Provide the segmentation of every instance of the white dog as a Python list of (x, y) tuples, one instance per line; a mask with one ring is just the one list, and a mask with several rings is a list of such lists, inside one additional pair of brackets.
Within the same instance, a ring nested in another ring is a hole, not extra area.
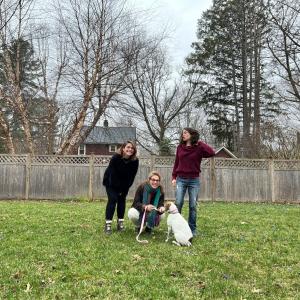
[(191, 246), (191, 242), (190, 241), (193, 237), (193, 235), (189, 226), (187, 222), (179, 212), (176, 205), (175, 204), (171, 202), (167, 202), (165, 205), (166, 210), (169, 214), (168, 219), (167, 217), (168, 232), (166, 242), (168, 242), (170, 234), (173, 232), (176, 241), (173, 241), (173, 243), (179, 246)]

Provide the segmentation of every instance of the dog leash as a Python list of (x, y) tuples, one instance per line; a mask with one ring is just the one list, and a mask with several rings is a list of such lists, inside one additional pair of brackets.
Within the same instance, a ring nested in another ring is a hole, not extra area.
[[(136, 240), (140, 243), (148, 243), (148, 240), (140, 240), (139, 237), (143, 230), (144, 225), (145, 221), (146, 213), (146, 206), (143, 214), (143, 215), (141, 224), (139, 233), (138, 234), (136, 237)], [(159, 211), (156, 208), (153, 210)]]

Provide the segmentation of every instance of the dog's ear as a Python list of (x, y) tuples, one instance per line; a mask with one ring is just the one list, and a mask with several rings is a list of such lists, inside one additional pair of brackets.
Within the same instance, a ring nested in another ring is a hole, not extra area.
[(166, 211), (168, 211), (172, 203), (171, 201), (167, 201), (164, 206), (165, 206)]

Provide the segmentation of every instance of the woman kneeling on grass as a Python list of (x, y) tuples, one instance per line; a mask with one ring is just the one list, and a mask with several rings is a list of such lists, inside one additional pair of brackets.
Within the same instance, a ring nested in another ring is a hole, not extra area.
[(106, 234), (112, 234), (112, 221), (116, 206), (117, 206), (117, 218), (118, 216), (117, 229), (119, 231), (124, 231), (124, 218), (126, 203), (126, 198), (129, 189), (133, 183), (139, 166), (139, 161), (136, 156), (137, 150), (135, 144), (131, 141), (126, 141), (120, 148), (116, 154), (112, 156), (109, 165), (105, 171), (103, 179), (103, 184), (106, 188), (108, 199), (105, 215), (106, 215), (106, 219), (105, 226), (104, 230)]
[(154, 227), (159, 225), (159, 223), (162, 218), (165, 210), (164, 205), (164, 194), (163, 189), (160, 183), (161, 177), (159, 173), (153, 170), (148, 176), (148, 180), (141, 184), (137, 189), (132, 206), (128, 212), (128, 218), (134, 223), (136, 227), (136, 231), (139, 232), (144, 212), (146, 211), (146, 218), (145, 216), (146, 227), (145, 231), (148, 233), (151, 233)]

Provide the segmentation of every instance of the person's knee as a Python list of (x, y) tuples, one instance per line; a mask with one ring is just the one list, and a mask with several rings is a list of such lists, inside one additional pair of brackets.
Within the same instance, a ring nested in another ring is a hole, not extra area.
[(133, 222), (133, 223), (137, 223), (139, 220), (139, 218), (140, 214), (138, 210), (132, 207), (132, 209), (131, 207), (128, 211), (128, 216), (129, 220)]

